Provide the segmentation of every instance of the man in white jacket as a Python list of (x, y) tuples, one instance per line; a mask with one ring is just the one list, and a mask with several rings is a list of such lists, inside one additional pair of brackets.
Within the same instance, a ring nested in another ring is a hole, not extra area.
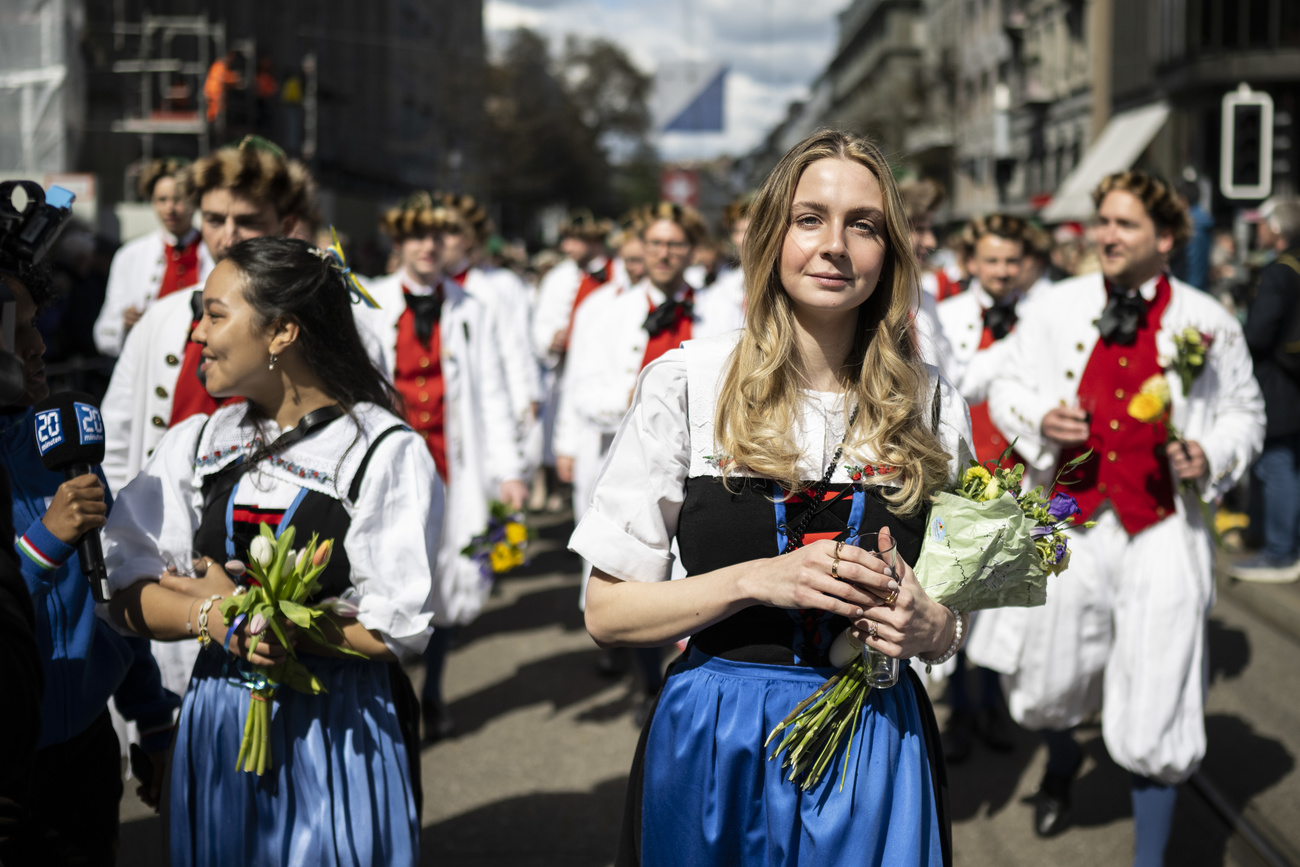
[(444, 193), (438, 197), (449, 218), (441, 236), (440, 269), (445, 277), (455, 281), (486, 307), (496, 321), (502, 365), (517, 439), (526, 459), (524, 473), (526, 479), (538, 465), (541, 457), (541, 432), (538, 423), (542, 397), (539, 365), (531, 347), (532, 298), (530, 290), (513, 271), (486, 263), (484, 248), (493, 231), (492, 223), (485, 209), (470, 195)]
[[(991, 422), (987, 401), (989, 384), (1001, 375), (1002, 350), (1017, 321), (1017, 306), (1023, 298), (1023, 271), (1031, 230), (1028, 223), (1015, 215), (992, 214), (974, 218), (962, 230), (963, 247), (970, 252), (965, 262), (972, 279), (968, 289), (937, 303), (937, 314), (945, 338), (952, 350), (953, 367), (948, 373), (971, 409), (972, 445), (976, 459), (987, 465), (1000, 460), (1011, 442)], [(1005, 752), (1014, 748), (1010, 723), (1003, 706), (999, 675), (990, 669), (977, 668), (979, 691), (974, 697), (969, 694), (965, 651), (957, 653), (946, 691), (952, 712), (942, 735), (946, 759), (956, 765), (969, 755), (974, 734), (995, 751)], [(1012, 451), (1001, 463), (1009, 468), (1022, 460)]]
[(379, 308), (357, 311), (379, 365), (405, 399), (407, 423), (425, 439), (447, 490), (446, 518), (433, 593), (435, 631), (426, 650), (426, 679), (421, 702), (427, 740), (449, 736), (455, 728), (443, 702), (441, 679), (454, 627), (475, 620), (491, 587), (476, 562), (461, 554), (463, 548), (487, 527), (490, 501), (497, 498), (514, 511), (523, 507), (527, 491), (523, 481), (524, 460), (516, 435), (501, 357), (496, 319), (485, 305), (454, 280), (444, 277), (442, 269), (445, 230), (461, 221), (430, 193), (415, 193), (385, 215), (382, 226), (399, 250), (400, 266), (393, 274), (367, 285)]
[[(1103, 739), (1112, 758), (1132, 774), (1137, 865), (1162, 864), (1178, 786), (1196, 770), (1205, 752), (1206, 624), (1213, 597), (1213, 545), (1201, 511), (1239, 479), (1262, 444), (1264, 408), (1239, 324), (1213, 298), (1168, 276), (1167, 257), (1191, 231), (1185, 209), (1168, 185), (1138, 170), (1109, 176), (1095, 190), (1102, 272), (1056, 283), (1024, 305), (1016, 329), (1007, 340), (1008, 359), (989, 396), (993, 422), (1016, 442), (1032, 471), (1026, 484), (1050, 483), (1064, 463), (1092, 448), (1092, 458), (1070, 474), (1068, 491), (1095, 528), (1070, 532), (1070, 568), (1051, 584), (1044, 608), (985, 611), (967, 647), (971, 660), (1007, 674), (1010, 710), (1018, 723), (1045, 734), (1049, 763), (1036, 801), (1035, 831), (1044, 837), (1061, 831), (1068, 819), (1071, 783), (1083, 759), (1069, 731), (1101, 707)], [(1211, 346), (1185, 394), (1176, 369), (1189, 359), (1174, 339), (1202, 335)], [(1170, 414), (1147, 424), (1129, 413), (1130, 400), (1141, 391), (1170, 401)]]
[(110, 268), (104, 303), (96, 320), (93, 333), (97, 349), (104, 355), (116, 357), (121, 353), (126, 336), (152, 302), (179, 290), (203, 283), (214, 264), (206, 246), (192, 223), (194, 205), (182, 192), (180, 183), (189, 161), (171, 158), (153, 160), (142, 171), (138, 184), (139, 195), (151, 203), (160, 225), (159, 229), (127, 242), (115, 254)]
[[(202, 283), (188, 291), (176, 292), (152, 304), (129, 334), (105, 395), (102, 410), (106, 432), (106, 452), (102, 466), (112, 490), (119, 490), (134, 478), (168, 428), (193, 414), (214, 411), (219, 404), (207, 394), (198, 376), (201, 346), (188, 339), (201, 314)], [(285, 159), (282, 150), (259, 141), (219, 149), (190, 166), (181, 179), (182, 193), (199, 208), (202, 238), (215, 261), (220, 261), (229, 247), (248, 238), (289, 233), (307, 194), (309, 179), (304, 168)]]
[[(739, 297), (731, 308), (723, 304), (695, 307), (698, 292), (684, 278), (695, 247), (708, 231), (697, 212), (665, 201), (636, 213), (629, 228), (640, 240), (645, 258), (645, 278), (627, 288), (609, 284), (586, 301), (576, 314), (563, 385), (555, 438), (558, 469), (573, 478), (575, 521), (585, 512), (612, 439), (628, 408), (641, 370), (661, 355), (686, 340), (735, 330), (742, 322)], [(659, 648), (642, 648), (634, 651), (646, 693), (637, 710), (637, 723), (643, 722), (650, 702), (662, 683)], [(618, 653), (606, 653), (601, 660), (602, 671), (618, 672), (623, 662)], [(584, 593), (590, 566), (584, 562)]]

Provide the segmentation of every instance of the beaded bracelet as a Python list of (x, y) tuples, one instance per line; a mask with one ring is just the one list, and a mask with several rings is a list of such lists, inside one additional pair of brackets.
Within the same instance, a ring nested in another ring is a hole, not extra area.
[(964, 634), (967, 616), (955, 609), (949, 609), (953, 612), (956, 621), (954, 638), (950, 646), (942, 656), (934, 659), (927, 659), (920, 657), (921, 661), (925, 663), (927, 675), (931, 672), (932, 666), (944, 664), (956, 654), (961, 645)]
[(199, 609), (198, 620), (199, 628), (198, 643), (205, 648), (210, 643), (211, 639), (208, 628), (208, 614), (214, 602), (223, 598), (221, 595), (217, 594), (205, 599)]

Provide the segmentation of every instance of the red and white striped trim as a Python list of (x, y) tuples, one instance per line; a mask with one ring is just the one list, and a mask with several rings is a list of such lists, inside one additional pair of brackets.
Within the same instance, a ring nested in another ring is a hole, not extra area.
[(44, 569), (54, 569), (59, 567), (61, 563), (55, 561), (40, 551), (32, 541), (25, 535), (18, 540), (18, 546), (20, 551), (39, 566)]

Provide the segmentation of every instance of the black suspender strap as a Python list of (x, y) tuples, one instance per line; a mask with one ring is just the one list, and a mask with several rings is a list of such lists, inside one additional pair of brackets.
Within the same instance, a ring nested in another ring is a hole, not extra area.
[(380, 432), (371, 443), (355, 473), (348, 492), (348, 501), (355, 503), (360, 493), (361, 484), (369, 464), (378, 446), (386, 437), (395, 432), (410, 429), (404, 424), (396, 424)]

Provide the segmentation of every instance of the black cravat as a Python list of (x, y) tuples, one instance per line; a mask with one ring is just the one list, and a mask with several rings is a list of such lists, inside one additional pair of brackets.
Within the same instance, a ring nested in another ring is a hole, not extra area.
[(651, 311), (647, 317), (643, 326), (652, 338), (673, 325), (677, 320), (680, 310), (681, 317), (687, 319), (691, 318), (693, 314), (693, 296), (689, 292), (681, 301), (671, 296)]
[(983, 311), (983, 324), (991, 333), (995, 341), (1003, 339), (1015, 324), (1017, 320), (1017, 316), (1014, 302), (1006, 304), (995, 305)]
[(422, 345), (429, 347), (431, 340), (433, 325), (440, 320), (441, 310), (443, 299), (440, 291), (429, 295), (417, 295), (410, 293), (405, 293), (407, 307), (413, 312), (415, 335)]
[(1138, 329), (1145, 323), (1147, 307), (1147, 303), (1139, 293), (1130, 294), (1125, 290), (1107, 283), (1109, 298), (1100, 318), (1096, 322), (1101, 338), (1109, 343), (1117, 343), (1123, 345), (1132, 345), (1135, 341)]

